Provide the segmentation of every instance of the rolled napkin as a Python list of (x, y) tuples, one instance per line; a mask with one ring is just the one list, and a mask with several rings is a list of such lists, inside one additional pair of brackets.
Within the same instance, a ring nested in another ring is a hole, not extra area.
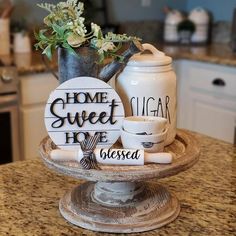
[[(98, 148), (94, 150), (94, 152), (95, 156), (98, 163), (112, 165), (131, 165), (135, 166), (140, 165), (144, 165), (145, 163), (149, 163), (168, 164), (172, 162), (172, 154), (170, 153), (165, 152), (157, 153), (148, 153), (143, 151), (145, 150), (135, 149), (98, 149)], [(80, 148), (78, 151), (56, 149), (51, 151), (50, 155), (52, 159), (52, 160), (59, 161), (75, 161), (80, 162), (83, 157), (83, 152)]]

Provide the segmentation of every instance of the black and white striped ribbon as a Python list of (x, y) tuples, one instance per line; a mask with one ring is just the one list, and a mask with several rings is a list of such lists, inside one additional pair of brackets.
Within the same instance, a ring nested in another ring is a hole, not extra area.
[(98, 142), (99, 138), (100, 135), (98, 134), (94, 136), (90, 136), (86, 139), (81, 142), (80, 143), (81, 149), (83, 153), (83, 157), (80, 161), (80, 165), (81, 165), (83, 169), (88, 169), (86, 170), (93, 169), (100, 169), (97, 162), (96, 157), (94, 153), (94, 151)]

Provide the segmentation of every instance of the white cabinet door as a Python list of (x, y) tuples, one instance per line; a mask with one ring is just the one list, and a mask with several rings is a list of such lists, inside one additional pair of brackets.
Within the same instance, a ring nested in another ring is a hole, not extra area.
[(185, 61), (179, 60), (174, 62), (174, 69), (176, 73), (177, 81), (177, 127), (180, 128), (190, 129), (191, 131), (191, 128), (188, 123), (189, 118), (188, 117), (189, 112), (188, 111), (189, 104), (190, 90), (188, 89), (189, 85), (188, 84), (189, 82), (185, 65)]
[[(175, 64), (177, 75), (177, 83), (178, 89), (177, 96), (177, 126), (180, 128), (184, 128), (208, 135), (209, 136), (223, 140), (231, 143), (235, 143), (236, 112), (236, 68), (226, 66), (183, 60), (179, 60)], [(220, 80), (221, 83), (216, 83)]]
[(45, 105), (50, 93), (58, 86), (58, 82), (51, 74), (47, 73), (40, 73), (38, 74), (32, 74), (20, 77), (20, 91), (19, 89), (20, 97), (20, 124), (21, 140), (20, 139), (21, 147), (21, 159), (30, 159), (39, 156), (38, 147), (41, 141), (47, 134), (46, 129), (44, 123), (44, 113)]
[(39, 157), (38, 148), (41, 141), (47, 134), (47, 132), (44, 123), (44, 107), (42, 104), (41, 106), (37, 106), (29, 108), (21, 108), (20, 110), (21, 126), (23, 130), (22, 129), (21, 136), (21, 141), (22, 145), (21, 145), (23, 153), (23, 155), (22, 153), (24, 159), (29, 159), (36, 158), (38, 155)]
[[(195, 93), (193, 92), (190, 97), (189, 104), (189, 121), (187, 121), (192, 130), (206, 135), (226, 141), (231, 143), (235, 143), (235, 138), (236, 116), (236, 111), (232, 109), (233, 106), (225, 101), (219, 97), (213, 97), (201, 94)], [(236, 109), (236, 102), (234, 106)]]
[(51, 74), (47, 73), (40, 73), (38, 74), (20, 76), (20, 101), (22, 106), (33, 105), (42, 103), (46, 102), (51, 91), (56, 88), (59, 84), (57, 79)]

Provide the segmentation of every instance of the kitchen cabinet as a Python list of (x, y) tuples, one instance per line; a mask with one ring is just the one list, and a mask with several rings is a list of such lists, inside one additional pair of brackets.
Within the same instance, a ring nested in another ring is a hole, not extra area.
[(45, 105), (51, 91), (55, 89), (58, 85), (58, 81), (54, 77), (54, 76), (48, 73), (41, 73), (39, 74), (32, 74), (24, 76), (20, 76), (20, 85), (19, 89), (20, 99), (20, 117), (21, 149), (21, 156), (25, 159), (29, 159), (34, 158), (38, 156), (38, 148), (39, 144), (43, 138), (47, 135), (47, 132), (44, 123), (44, 111)]
[(176, 125), (180, 128), (184, 128), (198, 132), (216, 138), (226, 141), (230, 143), (235, 143), (236, 135), (236, 68), (221, 65), (217, 65), (193, 61), (181, 60), (177, 60), (174, 65), (177, 74), (178, 86), (177, 92), (178, 96), (178, 105), (177, 114), (178, 120)]

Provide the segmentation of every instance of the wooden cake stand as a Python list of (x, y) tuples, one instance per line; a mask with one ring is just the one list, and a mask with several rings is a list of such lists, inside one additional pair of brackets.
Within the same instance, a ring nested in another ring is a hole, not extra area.
[(172, 164), (149, 164), (142, 166), (115, 166), (101, 165), (101, 170), (85, 170), (80, 167), (79, 163), (75, 162), (59, 162), (53, 161), (50, 157), (50, 150), (57, 148), (48, 136), (40, 143), (40, 153), (46, 165), (50, 168), (58, 172), (80, 179), (85, 179), (89, 182), (82, 184), (67, 192), (60, 201), (59, 206), (60, 211), (63, 217), (73, 224), (90, 230), (104, 232), (123, 233), (142, 232), (158, 228), (171, 222), (177, 217), (180, 211), (180, 205), (176, 197), (168, 191), (165, 187), (153, 182), (146, 182), (146, 180), (154, 178), (161, 178), (174, 175), (191, 167), (197, 162), (199, 154), (199, 150), (197, 142), (193, 136), (188, 131), (179, 130), (173, 143), (165, 148), (165, 151), (175, 153)]

